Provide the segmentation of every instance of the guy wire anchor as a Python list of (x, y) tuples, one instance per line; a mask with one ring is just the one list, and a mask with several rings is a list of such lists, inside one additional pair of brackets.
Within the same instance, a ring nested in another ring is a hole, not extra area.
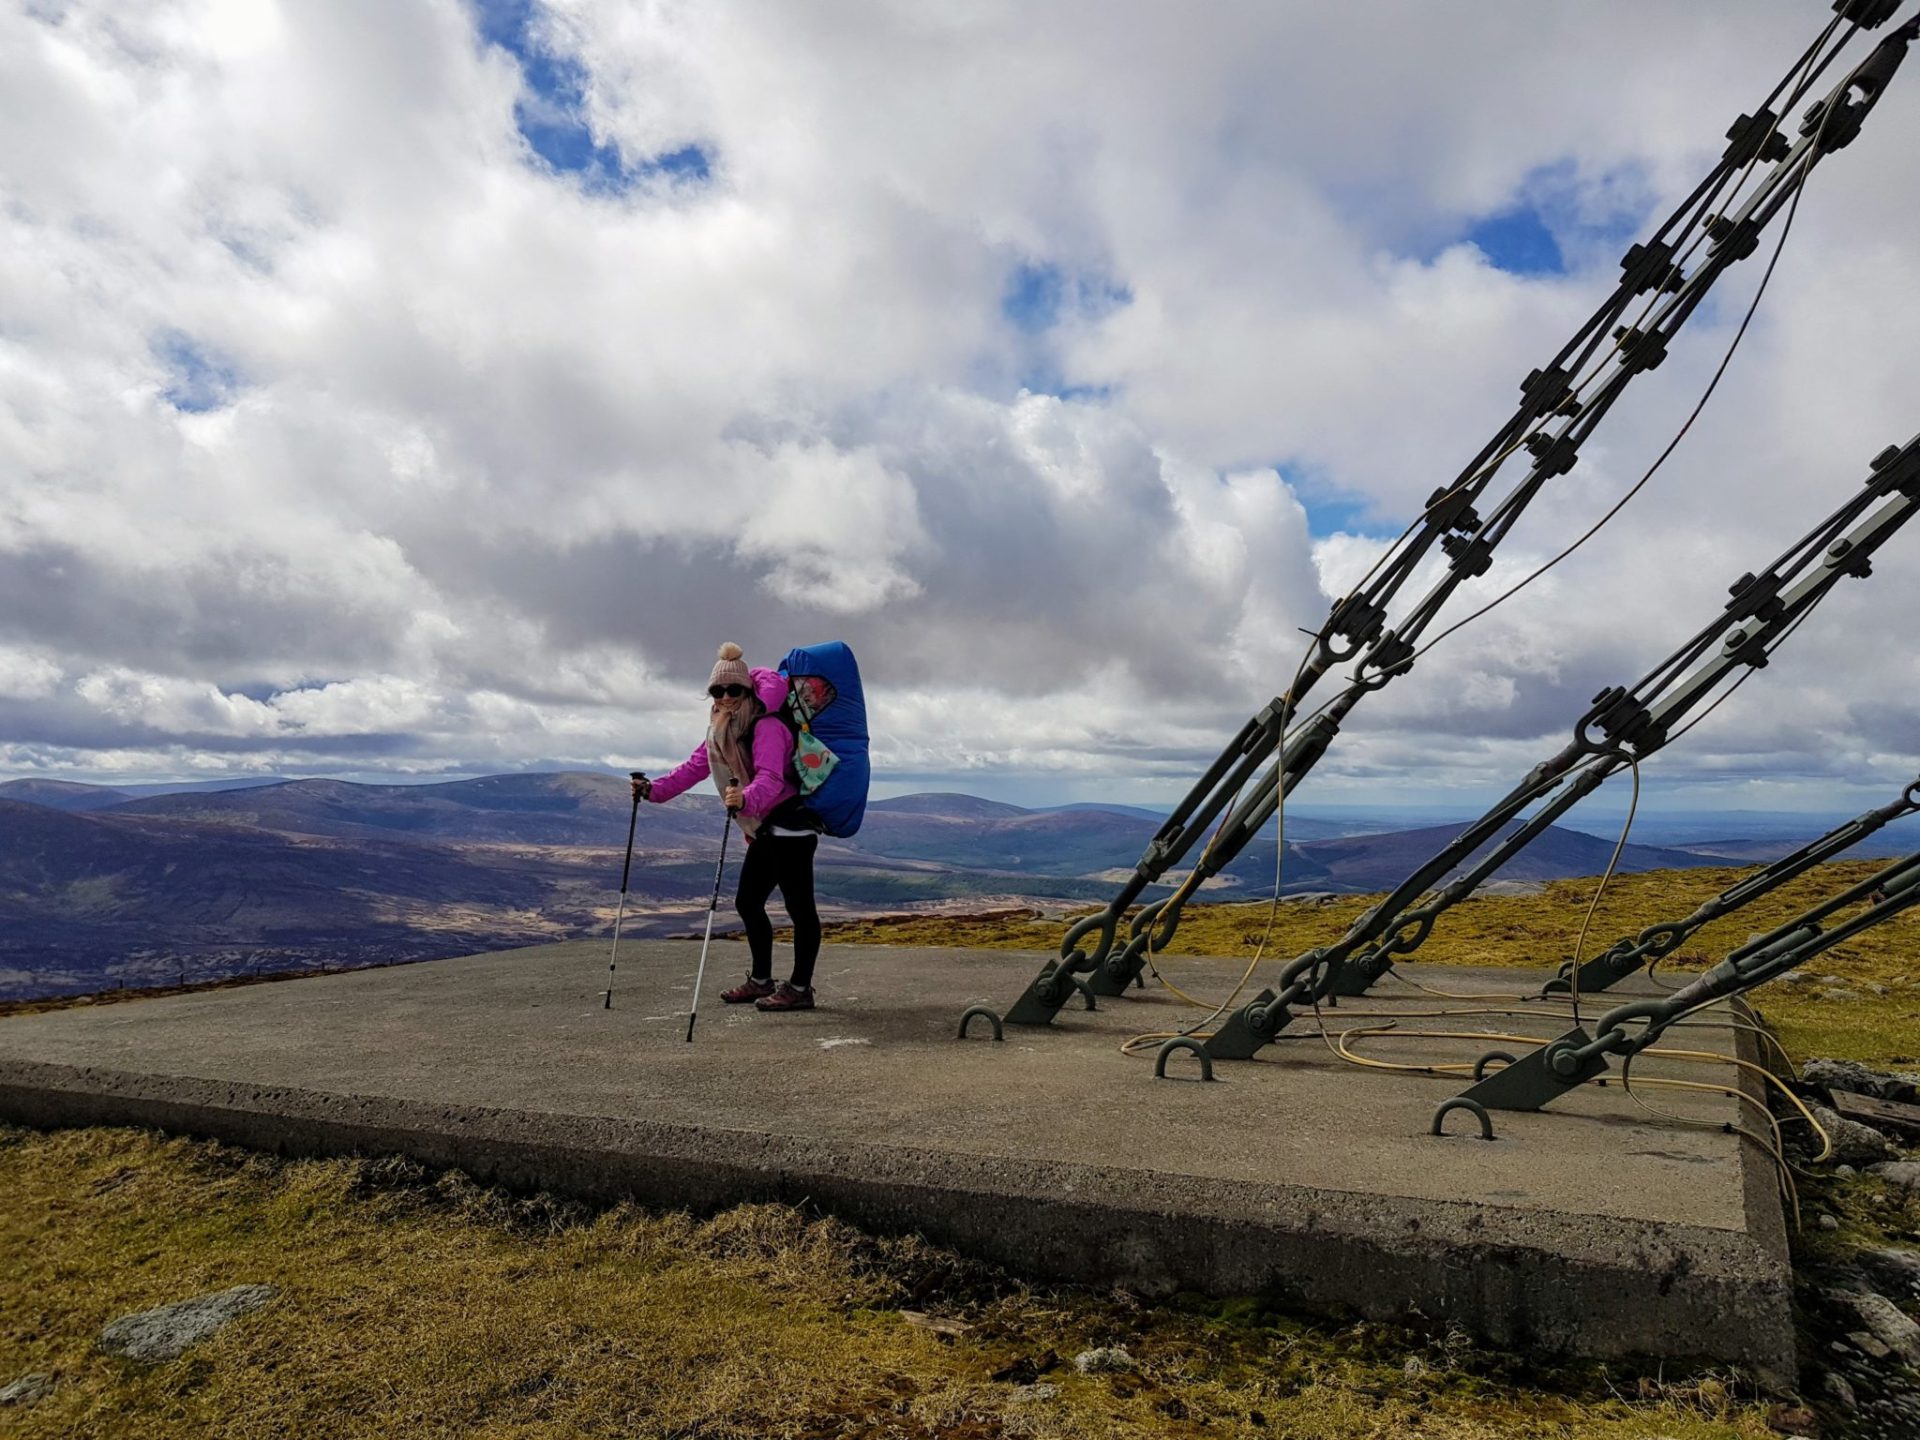
[[(1395, 956), (1413, 951), (1429, 936), (1437, 919), (1611, 774), (1649, 758), (1687, 728), (1675, 726), (1739, 672), (1765, 667), (1772, 653), (1842, 578), (1869, 576), (1873, 554), (1920, 509), (1920, 436), (1901, 447), (1888, 447), (1875, 456), (1865, 486), (1757, 576), (1748, 574), (1734, 584), (1723, 612), (1632, 687), (1602, 691), (1576, 725), (1574, 738), (1360, 918), (1335, 943), (1303, 953), (1281, 971), (1278, 989), (1267, 989), (1229, 1017), (1204, 1046), (1215, 1059), (1248, 1059), (1273, 1040), (1299, 1010), (1332, 994), (1347, 967), (1359, 968), (1360, 989), (1386, 972)], [(1487, 843), (1497, 841), (1483, 858), (1437, 892), (1432, 888)], [(1504, 839), (1501, 833), (1536, 800), (1553, 797)], [(1414, 903), (1431, 892), (1435, 898), (1416, 908)]]
[[(1849, 820), (1796, 851), (1722, 891), (1682, 919), (1657, 922), (1640, 930), (1636, 935), (1624, 937), (1580, 966), (1577, 979), (1578, 994), (1598, 993), (1677, 950), (1702, 927), (1744, 907), (1819, 864), (1827, 862), (1896, 819), (1920, 811), (1920, 778), (1914, 779), (1897, 800)], [(1571, 994), (1576, 989), (1570, 960), (1543, 986), (1542, 995)]]
[[(1916, 851), (1732, 952), (1722, 962), (1670, 995), (1628, 1002), (1602, 1015), (1591, 1037), (1578, 1025), (1516, 1062), (1486, 1076), (1459, 1097), (1495, 1109), (1534, 1111), (1606, 1070), (1609, 1054), (1630, 1059), (1655, 1044), (1670, 1026), (1717, 1000), (1743, 995), (1920, 902), (1920, 851)], [(1865, 910), (1831, 929), (1821, 928), (1829, 917), (1862, 901), (1870, 902)]]
[[(1155, 834), (1129, 880), (1103, 911), (1070, 927), (1052, 959), (1005, 1016), (1010, 1024), (1047, 1025), (1087, 976), (1082, 993), (1120, 995), (1137, 980), (1147, 952), (1171, 942), (1186, 897), (1232, 862), (1328, 749), (1342, 721), (1362, 697), (1412, 669), (1424, 638), (1457, 588), (1489, 570), (1496, 550), (1546, 483), (1574, 468), (1585, 441), (1639, 373), (1659, 367), (1673, 340), (1725, 270), (1753, 253), (1764, 230), (1794, 199), (1821, 157), (1850, 143), (1900, 64), (1920, 19), (1898, 27), (1804, 115), (1793, 140), (1782, 128), (1784, 114), (1798, 104), (1854, 33), (1825, 31), (1754, 111), (1735, 120), (1719, 162), (1653, 234), (1626, 251), (1617, 287), (1555, 357), (1523, 381), (1520, 406), (1452, 482), (1433, 491), (1419, 520), (1364, 584), (1332, 606), (1291, 686), (1246, 725)], [(1116, 954), (1117, 931), (1127, 909), (1192, 850), (1226, 815), (1181, 890), (1142, 909)], [(1437, 551), (1448, 564), (1429, 592), (1388, 628), (1389, 611), (1402, 590)], [(1309, 693), (1329, 672), (1354, 660), (1348, 687), (1306, 724), (1296, 724)], [(1884, 0), (1843, 0), (1842, 18), (1862, 30), (1885, 23)], [(1506, 460), (1522, 451), (1530, 458), (1527, 474), (1496, 502), (1487, 495)]]

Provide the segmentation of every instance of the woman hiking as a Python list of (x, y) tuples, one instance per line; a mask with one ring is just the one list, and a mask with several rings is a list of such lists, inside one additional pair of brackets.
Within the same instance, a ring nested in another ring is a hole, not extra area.
[[(818, 826), (798, 803), (799, 789), (793, 762), (796, 740), (792, 729), (775, 714), (787, 697), (787, 682), (775, 671), (746, 666), (740, 646), (729, 642), (721, 646), (707, 686), (712, 703), (707, 739), (679, 767), (656, 780), (634, 780), (634, 796), (663, 804), (710, 776), (748, 843), (734, 900), (749, 942), (752, 966), (746, 980), (721, 995), (726, 1004), (754, 1003), (758, 1011), (779, 1012), (814, 1009), (811, 982), (820, 944), (820, 923), (814, 896), (813, 866)], [(777, 887), (794, 929), (794, 964), (791, 979), (776, 984), (772, 978), (773, 928), (765, 903)]]

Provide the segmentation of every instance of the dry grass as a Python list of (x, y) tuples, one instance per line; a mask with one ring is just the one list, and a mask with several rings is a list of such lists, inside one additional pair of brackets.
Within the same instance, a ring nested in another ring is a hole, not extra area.
[[(1807, 968), (1812, 975), (1838, 977), (1832, 985), (1772, 983), (1757, 992), (1754, 1004), (1797, 1057), (1828, 1055), (1894, 1065), (1920, 1064), (1920, 906), (1820, 956)], [(1475, 897), (1454, 908), (1413, 958), (1423, 962), (1516, 967), (1546, 975), (1571, 953), (1597, 880), (1555, 881), (1537, 895)], [(1601, 900), (1582, 954), (1590, 956), (1655, 921), (1685, 916), (1703, 901), (1758, 867), (1654, 872), (1616, 877)], [(1730, 917), (1704, 928), (1663, 968), (1673, 972), (1697, 970), (1747, 940), (1884, 866), (1884, 861), (1849, 861), (1823, 866)], [(1054, 951), (1065, 927), (1028, 918), (998, 916), (971, 923), (954, 916), (849, 923), (829, 930), (829, 943), (939, 944)], [(1176, 938), (1159, 967), (1178, 983), (1180, 955), (1252, 955), (1267, 925), (1270, 904), (1189, 904)], [(1333, 940), (1380, 896), (1281, 904), (1265, 954), (1268, 975), (1293, 955)], [(1855, 999), (1823, 1000), (1827, 989), (1853, 990)]]
[[(396, 1162), (284, 1161), (122, 1129), (37, 1133), (0, 1128), (0, 1378), (47, 1370), (60, 1380), (50, 1399), (0, 1414), (5, 1433), (24, 1437), (417, 1437), (1232, 1436), (1456, 1440), (1550, 1436), (1560, 1440), (1755, 1440), (1766, 1434), (1757, 1405), (1736, 1399), (1723, 1379), (1638, 1387), (1591, 1371), (1548, 1374), (1459, 1342), (1375, 1326), (1315, 1327), (1249, 1307), (1141, 1307), (1122, 1297), (1031, 1291), (911, 1240), (880, 1241), (780, 1206), (741, 1207), (705, 1221), (619, 1209), (594, 1214), (541, 1200), (514, 1202), (451, 1175), (432, 1180)], [(280, 1288), (278, 1299), (177, 1361), (143, 1369), (95, 1350), (98, 1328), (120, 1314), (235, 1284), (264, 1281)], [(1079, 1376), (1061, 1364), (1041, 1377), (1055, 1393), (989, 1377), (1012, 1361), (1123, 1343), (1141, 1363), (1135, 1375)], [(971, 1328), (953, 1341), (905, 1321), (905, 1304), (956, 1318)]]

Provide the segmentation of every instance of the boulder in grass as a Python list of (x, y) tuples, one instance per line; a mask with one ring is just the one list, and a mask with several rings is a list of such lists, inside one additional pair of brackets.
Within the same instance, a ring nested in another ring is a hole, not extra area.
[(208, 1338), (231, 1321), (267, 1304), (276, 1293), (273, 1287), (261, 1284), (248, 1284), (122, 1317), (105, 1326), (98, 1341), (101, 1349), (139, 1363), (154, 1364), (175, 1359), (192, 1346)]
[(0, 1406), (32, 1404), (46, 1397), (54, 1389), (55, 1381), (51, 1375), (44, 1373), (30, 1373), (0, 1388)]
[(1899, 1153), (1896, 1146), (1879, 1131), (1863, 1123), (1843, 1117), (1836, 1112), (1818, 1104), (1810, 1104), (1809, 1109), (1822, 1128), (1827, 1131), (1833, 1146), (1833, 1159), (1836, 1163), (1854, 1166), (1867, 1166), (1882, 1161), (1890, 1161)]

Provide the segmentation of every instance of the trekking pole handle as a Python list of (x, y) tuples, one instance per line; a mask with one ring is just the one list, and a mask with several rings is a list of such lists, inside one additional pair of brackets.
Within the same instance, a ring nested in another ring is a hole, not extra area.
[[(641, 797), (637, 789), (633, 795), (628, 836), (621, 885), (621, 894), (623, 898), (628, 891), (632, 858), (633, 846), (637, 823), (637, 815)], [(629, 772), (634, 782), (646, 779), (643, 772)]]

